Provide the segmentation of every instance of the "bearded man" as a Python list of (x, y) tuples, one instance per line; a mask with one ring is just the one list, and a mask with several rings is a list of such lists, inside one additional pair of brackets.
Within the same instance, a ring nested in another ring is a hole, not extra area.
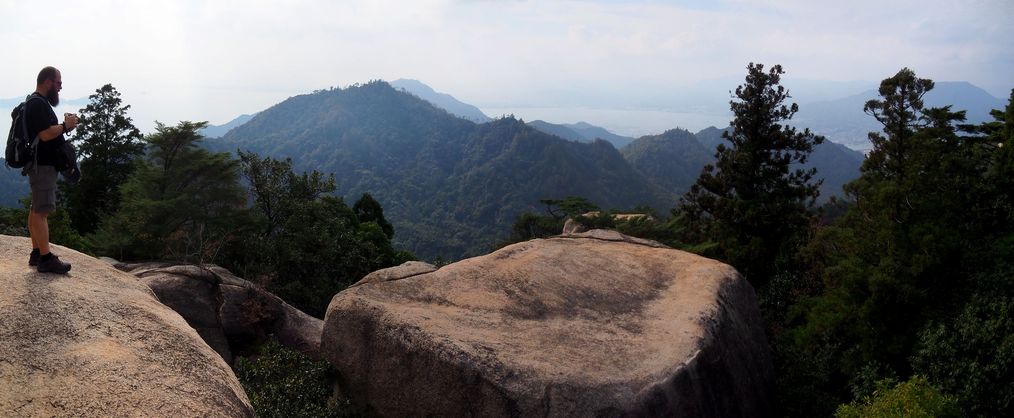
[(57, 170), (55, 166), (61, 157), (59, 153), (60, 148), (66, 141), (64, 134), (75, 128), (78, 122), (77, 116), (70, 114), (64, 114), (64, 121), (60, 123), (53, 108), (59, 104), (59, 93), (62, 88), (62, 75), (55, 67), (45, 67), (38, 73), (36, 90), (26, 101), (24, 115), (29, 138), (39, 138), (35, 162), (26, 168), (31, 190), (31, 207), (29, 211), (28, 224), (33, 246), (29, 259), (29, 266), (36, 266), (39, 272), (65, 274), (71, 269), (70, 264), (63, 262), (50, 251), (48, 217), (56, 208)]

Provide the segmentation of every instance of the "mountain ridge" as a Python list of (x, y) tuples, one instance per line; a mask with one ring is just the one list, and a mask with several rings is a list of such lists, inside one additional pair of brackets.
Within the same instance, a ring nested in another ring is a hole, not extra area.
[(479, 125), (453, 115), (424, 100), (380, 81), (292, 97), (264, 111), (219, 139), (207, 140), (208, 148), (230, 152), (240, 148), (276, 158), (292, 158), (296, 169), (335, 173), (339, 193), (350, 199), (368, 191), (383, 205), (387, 217), (396, 227), (396, 244), (423, 257), (458, 258), (483, 253), (506, 235), (512, 222), (523, 211), (541, 211), (539, 199), (579, 195), (605, 207), (631, 207), (642, 204), (665, 208), (674, 201), (629, 165), (612, 145), (605, 141), (578, 143), (555, 138), (508, 116)]

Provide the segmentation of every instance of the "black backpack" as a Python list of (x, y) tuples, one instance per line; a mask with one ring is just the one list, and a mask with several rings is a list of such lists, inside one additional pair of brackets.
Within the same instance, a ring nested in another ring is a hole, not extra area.
[(40, 95), (34, 94), (26, 97), (26, 100), (13, 109), (11, 115), (12, 121), (7, 141), (5, 153), (5, 162), (8, 167), (13, 168), (22, 168), (34, 160), (36, 151), (38, 144), (38, 138), (28, 138), (27, 122), (25, 116), (25, 109), (28, 101), (35, 99), (46, 100)]

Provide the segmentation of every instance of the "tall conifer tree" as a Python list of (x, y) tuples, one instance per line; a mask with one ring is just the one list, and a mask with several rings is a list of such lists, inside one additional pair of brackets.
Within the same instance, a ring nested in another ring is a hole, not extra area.
[(84, 174), (78, 184), (71, 186), (61, 183), (61, 191), (66, 201), (72, 225), (81, 234), (91, 233), (97, 229), (102, 217), (114, 213), (119, 206), (120, 196), (118, 189), (126, 182), (134, 168), (133, 162), (144, 153), (144, 145), (140, 131), (133, 124), (127, 113), (131, 106), (123, 104), (120, 94), (111, 84), (105, 84), (89, 97), (90, 103), (79, 112), (80, 122), (73, 138), (81, 158), (80, 167)]
[(685, 217), (690, 229), (689, 241), (698, 243), (709, 241), (714, 242), (713, 255), (733, 265), (755, 285), (763, 285), (772, 277), (780, 261), (792, 255), (800, 237), (804, 236), (814, 218), (811, 208), (819, 194), (820, 181), (813, 181), (815, 169), (794, 169), (791, 165), (805, 163), (814, 146), (825, 140), (806, 129), (801, 132), (785, 124), (799, 109), (795, 103), (787, 105), (790, 94), (780, 83), (783, 68), (777, 64), (765, 73), (763, 65), (750, 63), (745, 83), (735, 90), (735, 99), (729, 103), (734, 115), (731, 131), (723, 134), (729, 145), (719, 144), (715, 164), (706, 167), (674, 212)]

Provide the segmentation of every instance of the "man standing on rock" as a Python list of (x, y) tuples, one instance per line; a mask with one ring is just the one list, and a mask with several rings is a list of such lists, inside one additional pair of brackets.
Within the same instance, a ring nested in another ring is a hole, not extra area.
[(64, 121), (60, 123), (53, 108), (59, 104), (59, 92), (62, 88), (62, 75), (55, 67), (47, 66), (40, 71), (37, 78), (37, 90), (25, 100), (24, 115), (27, 126), (28, 138), (38, 138), (39, 142), (36, 151), (36, 160), (26, 168), (31, 190), (31, 206), (29, 212), (28, 224), (33, 246), (29, 259), (29, 266), (36, 266), (39, 272), (65, 274), (71, 269), (71, 265), (62, 261), (50, 251), (49, 238), (48, 216), (56, 207), (57, 171), (55, 166), (60, 158), (59, 150), (65, 141), (64, 134), (75, 128), (78, 120), (75, 115), (65, 114)]

